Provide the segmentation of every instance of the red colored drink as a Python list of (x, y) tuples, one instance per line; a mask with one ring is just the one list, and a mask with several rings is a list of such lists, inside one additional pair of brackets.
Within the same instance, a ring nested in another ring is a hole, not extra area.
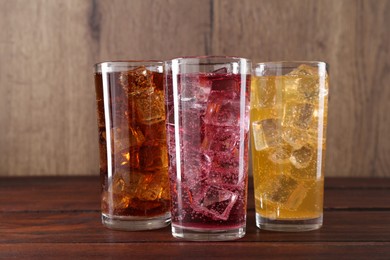
[[(172, 202), (171, 209), (173, 236), (199, 240), (229, 240), (229, 230), (244, 230), (242, 235), (235, 234), (233, 239), (241, 237), (245, 234), (247, 185), (248, 126), (249, 96), (247, 85), (250, 86), (250, 76), (246, 75), (229, 73), (226, 68), (210, 73), (190, 73), (177, 75), (176, 80), (169, 74), (166, 79), (167, 125), (167, 134), (169, 157), (169, 170)], [(186, 232), (222, 232), (228, 236), (213, 237), (197, 235), (187, 236)]]

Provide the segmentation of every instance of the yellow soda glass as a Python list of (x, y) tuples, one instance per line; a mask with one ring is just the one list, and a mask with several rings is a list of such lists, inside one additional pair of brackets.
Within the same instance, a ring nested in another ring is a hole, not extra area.
[(326, 62), (271, 62), (269, 63), (259, 63), (254, 67), (251, 88), (251, 99), (250, 122), (252, 167), (255, 191), (256, 221), (257, 227), (268, 230), (283, 231), (304, 231), (317, 229), (322, 226), (323, 216), (324, 166), (328, 100), (328, 76)]

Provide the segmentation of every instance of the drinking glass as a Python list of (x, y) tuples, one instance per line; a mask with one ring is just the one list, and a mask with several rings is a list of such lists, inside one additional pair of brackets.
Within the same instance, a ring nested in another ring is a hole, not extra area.
[(251, 89), (251, 100), (250, 121), (252, 166), (254, 182), (256, 213), (256, 225), (262, 229), (280, 231), (305, 231), (321, 228), (323, 220), (324, 165), (328, 99), (328, 82), (327, 65), (323, 62), (300, 62), (273, 62), (256, 64), (254, 68)]
[(165, 227), (170, 223), (170, 202), (168, 171), (168, 162), (165, 121), (165, 108), (163, 86), (163, 63), (154, 61), (123, 61), (119, 62), (105, 62), (95, 65), (95, 78), (100, 154), (100, 167), (102, 195), (101, 199), (102, 219), (103, 225), (111, 229), (128, 230), (144, 230)]
[(190, 240), (206, 240), (211, 241), (239, 239), (245, 235), (247, 196), (247, 169), (248, 147), (249, 117), (249, 91), (251, 74), (251, 62), (247, 59), (231, 57), (190, 57), (174, 59), (165, 63), (165, 74), (167, 125), (167, 133), (169, 160), (169, 170), (171, 194), (172, 233), (174, 237)]

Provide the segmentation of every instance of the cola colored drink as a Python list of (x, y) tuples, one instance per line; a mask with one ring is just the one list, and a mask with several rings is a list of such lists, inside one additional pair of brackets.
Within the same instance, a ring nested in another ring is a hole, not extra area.
[[(100, 154), (100, 169), (102, 189), (102, 197), (101, 204), (103, 224), (109, 228), (129, 230), (138, 230), (159, 228), (169, 224), (170, 212), (170, 202), (168, 171), (168, 159), (166, 137), (166, 132), (162, 66), (158, 63), (145, 64), (141, 62), (112, 62), (100, 64), (100, 70), (95, 74)], [(106, 71), (102, 72), (104, 68), (104, 64), (106, 64)]]
[(247, 87), (250, 83), (250, 74), (233, 73), (228, 67), (223, 67), (211, 72), (181, 73), (176, 75), (168, 74), (166, 78), (167, 126), (167, 136), (169, 156), (169, 172), (172, 203), (171, 207), (172, 223), (172, 233), (176, 237), (194, 240), (226, 240), (239, 238), (245, 234), (247, 185), (249, 92)]

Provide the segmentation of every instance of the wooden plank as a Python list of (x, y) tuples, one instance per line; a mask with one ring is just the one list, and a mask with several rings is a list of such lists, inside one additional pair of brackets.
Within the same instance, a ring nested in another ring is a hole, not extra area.
[(244, 5), (239, 1), (214, 0), (213, 54), (250, 57), (255, 61), (300, 60), (324, 60), (330, 64), (330, 96), (328, 121), (326, 170), (327, 176), (390, 176), (390, 140), (388, 136), (390, 129), (390, 115), (386, 112), (390, 107), (390, 90), (387, 86), (390, 81), (390, 36), (388, 32), (390, 0), (365, 1), (361, 0), (334, 0), (324, 1), (292, 0), (287, 3), (283, 0), (247, 0)]
[(0, 116), (2, 124), (0, 131), (0, 175), (75, 174), (92, 174), (97, 172), (97, 134), (92, 80), (90, 42), (88, 35), (88, 14), (90, 6), (88, 1), (50, 1), (45, 0), (29, 1), (3, 1), (1, 7), (0, 23), (4, 27), (0, 32), (0, 53), (2, 58), (0, 62)]
[(356, 189), (348, 190), (341, 189), (343, 190), (325, 190), (324, 195), (324, 206), (326, 210), (333, 209), (390, 209), (390, 189), (364, 190)]
[[(0, 243), (113, 243), (144, 242), (157, 242), (159, 241), (170, 242), (178, 241), (171, 236), (170, 226), (159, 230), (139, 232), (133, 232), (115, 231), (104, 228), (100, 222), (100, 212), (26, 212), (0, 213)], [(360, 242), (364, 241), (379, 242), (390, 242), (390, 211), (345, 211), (341, 212), (337, 211), (329, 211), (324, 213), (324, 226), (319, 230), (307, 232), (293, 233), (289, 233), (275, 232), (260, 230), (255, 226), (255, 219), (254, 210), (249, 210), (247, 220), (247, 232), (245, 237), (239, 241), (248, 242), (252, 241), (265, 242), (269, 242), (273, 241), (278, 242), (330, 242), (334, 241), (347, 242)]]
[[(174, 259), (178, 258), (193, 259), (217, 258), (232, 259), (257, 259), (260, 257), (267, 257), (267, 259), (285, 259), (289, 258), (302, 259), (387, 259), (390, 257), (390, 243), (377, 243), (373, 244), (367, 243), (323, 243), (319, 244), (315, 243), (249, 243), (231, 242), (183, 243), (178, 244), (166, 243), (142, 243), (130, 244), (126, 243), (116, 244), (95, 244), (87, 243), (75, 244), (71, 243), (57, 244), (46, 243), (28, 244), (0, 244), (0, 258), (9, 259), (23, 259), (62, 258), (67, 259), (72, 258), (117, 259), (127, 258), (136, 259)], [(232, 250), (226, 250), (227, 247)]]
[(1, 121), (0, 134), (0, 176), (9, 175), (98, 175), (98, 141), (92, 64), (104, 60), (131, 59), (163, 59), (173, 56), (206, 54), (210, 48), (210, 5), (208, 0), (185, 2), (179, 0), (161, 1), (146, 0), (86, 1), (73, 0), (65, 1), (56, 0), (16, 1), (0, 0), (0, 23), (2, 27), (0, 34), (0, 117)]
[(86, 177), (61, 177), (34, 177), (26, 178), (22, 177), (16, 178), (0, 178), (0, 212), (5, 211), (73, 211), (78, 210), (82, 211), (89, 210), (100, 210), (100, 187), (99, 178), (90, 176)]
[(367, 178), (345, 177), (330, 177), (326, 176), (325, 179), (325, 189), (389, 189), (390, 187), (390, 178)]
[[(249, 205), (247, 220), (247, 235), (238, 241), (200, 243), (177, 240), (171, 236), (170, 227), (152, 231), (130, 232), (115, 231), (104, 228), (100, 221), (100, 212), (92, 202), (99, 200), (99, 180), (95, 177), (60, 177), (0, 178), (0, 185), (0, 259), (40, 258), (58, 257), (67, 259), (71, 257), (99, 258), (128, 257), (128, 256), (153, 259), (157, 257), (170, 258), (186, 257), (201, 258), (205, 256), (227, 258), (252, 258), (261, 256), (285, 259), (287, 257), (325, 259), (332, 257), (339, 259), (344, 257), (356, 259), (362, 258), (388, 259), (390, 255), (390, 210), (388, 206), (376, 209), (378, 200), (388, 204), (389, 189), (386, 185), (387, 178), (382, 181), (368, 179), (339, 179), (329, 178), (325, 193), (325, 203), (328, 204), (324, 216), (324, 225), (320, 230), (297, 233), (287, 233), (259, 230), (255, 225), (255, 215), (253, 204)], [(8, 199), (17, 206), (2, 210)], [(354, 208), (351, 206), (360, 204), (366, 207)], [(226, 246), (233, 248), (235, 250), (226, 250)], [(347, 208), (336, 208), (345, 204)], [(372, 209), (367, 203), (371, 200)]]
[(122, 0), (115, 0), (113, 1), (98, 1), (96, 7), (100, 15), (100, 27), (98, 43), (99, 47), (99, 54), (96, 61), (102, 60), (133, 59), (165, 59), (172, 58), (176, 56), (187, 56), (205, 54), (209, 52), (211, 40), (210, 35), (210, 0), (191, 1), (171, 0), (167, 1), (139, 0), (132, 1)]

